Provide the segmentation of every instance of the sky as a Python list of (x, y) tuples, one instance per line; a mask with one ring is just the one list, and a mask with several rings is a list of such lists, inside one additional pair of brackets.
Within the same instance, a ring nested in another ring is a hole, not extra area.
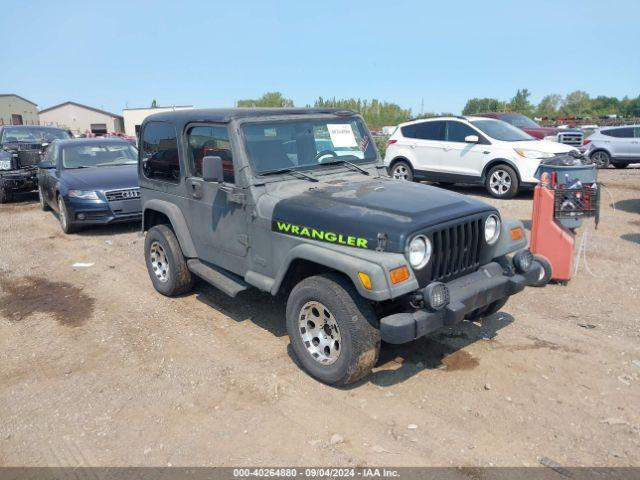
[(36, 102), (41, 109), (69, 100), (118, 113), (124, 108), (148, 107), (155, 98), (159, 105), (192, 105), (203, 108), (231, 107), (237, 99), (256, 98), (269, 91), (280, 91), (298, 106), (311, 105), (318, 96), (374, 98), (394, 102), (416, 114), (422, 112), (460, 112), (470, 97), (512, 98), (518, 88), (528, 88), (535, 104), (547, 93), (565, 94), (580, 89), (594, 96), (640, 96), (640, 1), (540, 0), (533, 2), (509, 1), (413, 1), (263, 0), (191, 1), (183, 0), (83, 2), (59, 1), (0, 0), (2, 43), (0, 47), (0, 93), (15, 93)]

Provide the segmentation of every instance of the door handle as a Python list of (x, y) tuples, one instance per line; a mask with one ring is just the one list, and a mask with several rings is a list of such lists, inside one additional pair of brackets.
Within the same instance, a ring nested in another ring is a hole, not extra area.
[(481, 153), (485, 154), (489, 154), (491, 152), (486, 150)]
[(201, 182), (195, 181), (191, 181), (190, 184), (191, 188), (191, 192), (190, 192), (193, 198), (201, 198), (202, 196), (202, 186)]

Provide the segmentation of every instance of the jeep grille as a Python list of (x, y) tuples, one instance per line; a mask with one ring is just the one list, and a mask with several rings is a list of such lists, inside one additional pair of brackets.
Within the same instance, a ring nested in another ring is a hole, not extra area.
[(108, 201), (112, 202), (113, 201), (132, 200), (140, 198), (140, 188), (133, 188), (131, 189), (114, 190), (105, 192), (105, 195)]
[(431, 232), (431, 237), (433, 248), (430, 281), (448, 281), (467, 273), (474, 271), (479, 267), (482, 242), (481, 236), (483, 232), (483, 218), (476, 218), (469, 221)]
[(583, 145), (583, 133), (579, 132), (564, 132), (558, 134), (558, 142), (571, 146), (578, 147)]

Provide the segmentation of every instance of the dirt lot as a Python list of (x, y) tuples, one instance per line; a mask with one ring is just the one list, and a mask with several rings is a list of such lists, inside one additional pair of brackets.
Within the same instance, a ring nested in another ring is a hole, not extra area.
[[(65, 237), (53, 214), (39, 211), (34, 195), (25, 195), (18, 203), (0, 206), (0, 465), (421, 465), (537, 465), (543, 456), (565, 465), (640, 466), (640, 169), (604, 172), (601, 176), (611, 195), (604, 194), (603, 220), (597, 232), (588, 224), (587, 252), (576, 278), (565, 287), (557, 285), (528, 290), (514, 298), (499, 313), (478, 324), (471, 323), (398, 348), (385, 347), (373, 376), (349, 389), (337, 389), (319, 384), (303, 373), (292, 360), (283, 321), (284, 306), (258, 291), (245, 292), (234, 300), (201, 283), (194, 293), (174, 300), (162, 297), (153, 290), (143, 262), (142, 240), (136, 225), (91, 230)], [(531, 194), (501, 203), (486, 199), (479, 189), (458, 188), (462, 192), (477, 195), (497, 205), (505, 217), (530, 219)], [(94, 263), (86, 268), (71, 267), (76, 262)]]

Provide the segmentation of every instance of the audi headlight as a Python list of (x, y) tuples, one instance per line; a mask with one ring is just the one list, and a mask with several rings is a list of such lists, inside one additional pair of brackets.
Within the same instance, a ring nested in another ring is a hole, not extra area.
[(432, 252), (432, 245), (430, 240), (425, 235), (419, 235), (414, 237), (409, 244), (407, 251), (409, 262), (414, 269), (421, 269), (429, 262)]
[(490, 245), (494, 244), (498, 239), (500, 235), (500, 220), (498, 216), (494, 214), (490, 214), (485, 221), (484, 235), (486, 243)]
[(99, 198), (96, 192), (94, 191), (73, 190), (69, 190), (68, 192), (68, 196), (72, 198), (75, 198), (87, 200), (99, 200)]
[(549, 158), (555, 155), (552, 153), (545, 152), (534, 150), (516, 148), (514, 151), (520, 156), (526, 158), (532, 159), (536, 159)]
[(10, 170), (11, 168), (11, 161), (9, 160), (0, 160), (0, 170)]

